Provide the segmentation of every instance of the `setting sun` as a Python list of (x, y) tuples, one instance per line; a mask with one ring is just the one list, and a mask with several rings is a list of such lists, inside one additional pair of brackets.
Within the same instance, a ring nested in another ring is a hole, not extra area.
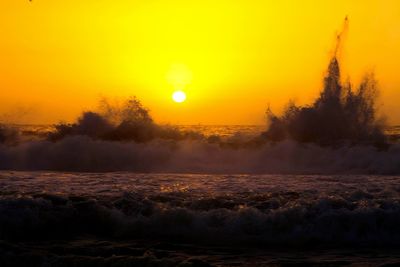
[(172, 98), (175, 102), (180, 103), (184, 102), (186, 100), (186, 96), (185, 92), (181, 91), (175, 91), (172, 96)]

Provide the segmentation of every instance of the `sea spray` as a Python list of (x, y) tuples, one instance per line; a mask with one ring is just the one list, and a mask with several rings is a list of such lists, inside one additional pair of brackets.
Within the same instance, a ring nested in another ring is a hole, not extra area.
[(338, 58), (344, 35), (347, 31), (348, 23), (348, 19), (346, 18), (343, 30), (338, 34), (333, 55), (329, 63), (322, 90), (319, 97), (311, 104), (307, 106), (297, 106), (291, 101), (281, 116), (277, 116), (269, 108), (267, 111), (268, 118), (270, 123), (267, 131), (263, 133), (267, 140), (277, 141), (281, 141), (285, 139), (292, 139), (298, 142), (313, 142), (322, 145), (337, 145), (342, 143), (361, 144), (372, 144), (381, 147), (386, 147), (386, 138), (384, 132), (384, 120), (377, 116), (377, 111), (376, 102), (378, 94), (378, 85), (373, 73), (366, 74), (358, 87), (354, 90), (349, 82), (343, 83), (341, 79), (340, 63)]
[(57, 141), (69, 136), (87, 136), (94, 139), (113, 141), (133, 141), (139, 143), (145, 143), (157, 139), (177, 140), (190, 139), (196, 139), (203, 138), (202, 134), (192, 131), (181, 131), (174, 127), (166, 125), (160, 125), (154, 122), (149, 112), (136, 97), (131, 97), (121, 104), (111, 103), (106, 99), (102, 99), (100, 103), (101, 108), (97, 111), (91, 111), (83, 112), (76, 122), (71, 124), (62, 123), (55, 126), (55, 130), (48, 135), (48, 140)]

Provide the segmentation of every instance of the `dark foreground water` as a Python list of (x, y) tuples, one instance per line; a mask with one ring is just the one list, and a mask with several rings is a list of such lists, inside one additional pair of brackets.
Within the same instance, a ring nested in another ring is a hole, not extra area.
[(336, 175), (220, 175), (104, 173), (11, 172), (0, 172), (0, 266), (395, 266), (400, 263), (400, 176)]

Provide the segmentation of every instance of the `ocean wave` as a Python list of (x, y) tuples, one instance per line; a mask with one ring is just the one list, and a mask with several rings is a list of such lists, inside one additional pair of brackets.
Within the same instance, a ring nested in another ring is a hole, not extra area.
[(27, 170), (89, 171), (124, 171), (149, 172), (221, 173), (315, 173), (319, 174), (346, 173), (373, 174), (400, 174), (400, 145), (391, 145), (387, 150), (380, 150), (373, 146), (366, 145), (331, 147), (322, 147), (317, 145), (299, 143), (288, 140), (273, 144), (262, 144), (257, 147), (241, 148), (222, 147), (219, 145), (201, 141), (174, 141), (158, 140), (147, 143), (100, 141), (83, 136), (75, 136), (65, 138), (57, 142), (43, 141), (34, 141), (12, 146), (0, 145), (0, 169)]
[(383, 198), (370, 192), (355, 190), (346, 196), (335, 196), (315, 195), (305, 192), (283, 192), (272, 194), (254, 194), (245, 198), (206, 196), (202, 199), (192, 199), (189, 194), (179, 193), (144, 196), (137, 192), (125, 194), (114, 199), (70, 196), (60, 196), (48, 194), (35, 195), (29, 198), (3, 198), (0, 202), (0, 240), (38, 240), (72, 238), (83, 235), (93, 235), (97, 237), (124, 239), (167, 240), (171, 242), (186, 242), (198, 244), (219, 245), (312, 246), (344, 246), (348, 245), (377, 246), (400, 245), (400, 235), (398, 228), (400, 221), (400, 202)]

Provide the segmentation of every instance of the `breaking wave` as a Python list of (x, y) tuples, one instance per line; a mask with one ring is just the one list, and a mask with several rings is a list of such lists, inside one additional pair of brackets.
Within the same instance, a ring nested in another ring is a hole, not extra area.
[(356, 144), (366, 143), (382, 147), (386, 147), (387, 141), (384, 132), (384, 118), (377, 116), (377, 107), (376, 102), (378, 94), (378, 89), (377, 82), (374, 77), (373, 73), (365, 75), (360, 85), (354, 90), (350, 82), (342, 83), (340, 67), (338, 56), (343, 35), (346, 33), (348, 25), (348, 19), (346, 18), (342, 32), (338, 34), (337, 41), (324, 81), (324, 85), (319, 97), (311, 104), (307, 106), (297, 106), (293, 103), (289, 103), (282, 116), (277, 116), (268, 109), (267, 113), (270, 123), (269, 129), (263, 134), (267, 139), (275, 141), (280, 141), (288, 138), (300, 142), (310, 142), (317, 143), (321, 145), (334, 145), (346, 141)]
[(313, 144), (304, 144), (289, 140), (276, 143), (268, 143), (256, 147), (239, 149), (222, 147), (218, 144), (208, 143), (200, 141), (182, 141), (178, 142), (163, 140), (154, 141), (149, 143), (119, 142), (96, 140), (82, 136), (72, 136), (56, 142), (46, 141), (38, 141), (21, 144), (17, 146), (0, 146), (0, 169), (29, 170), (88, 171), (125, 171), (148, 172), (176, 172), (199, 173), (354, 173), (399, 174), (400, 145), (393, 145), (384, 151), (372, 146), (354, 146), (324, 147)]
[[(66, 175), (57, 179), (57, 174), (47, 175), (45, 180), (35, 177), (28, 181), (17, 174), (7, 175), (8, 185), (18, 186), (7, 190), (16, 190), (22, 195), (18, 198), (8, 197), (5, 189), (0, 200), (0, 240), (37, 240), (74, 238), (83, 235), (92, 235), (101, 238), (148, 240), (167, 240), (171, 242), (185, 242), (195, 244), (220, 245), (295, 246), (316, 246), (337, 247), (350, 245), (369, 246), (385, 246), (400, 245), (400, 235), (398, 228), (400, 221), (400, 212), (398, 178), (366, 177), (355, 177), (312, 176), (306, 177), (274, 176), (200, 176), (178, 177), (171, 175), (145, 177), (120, 174), (103, 175), (100, 183), (96, 175)], [(34, 191), (47, 186), (55, 188), (60, 193), (30, 193), (24, 190)], [(30, 184), (29, 188), (18, 187), (21, 181), (27, 181), (24, 185)], [(369, 181), (360, 186), (360, 181)], [(85, 190), (80, 194), (79, 189)], [(105, 191), (101, 184), (105, 184)]]
[(133, 141), (137, 143), (145, 143), (157, 139), (177, 140), (190, 139), (199, 139), (205, 137), (197, 132), (188, 130), (184, 131), (180, 131), (175, 127), (156, 124), (153, 120), (148, 111), (136, 97), (132, 97), (121, 103), (111, 103), (106, 99), (101, 100), (99, 111), (91, 111), (85, 112), (78, 118), (77, 122), (70, 124), (62, 124), (55, 125), (55, 130), (48, 134), (48, 140), (54, 141), (58, 141), (69, 136), (87, 136), (93, 139), (113, 141)]

